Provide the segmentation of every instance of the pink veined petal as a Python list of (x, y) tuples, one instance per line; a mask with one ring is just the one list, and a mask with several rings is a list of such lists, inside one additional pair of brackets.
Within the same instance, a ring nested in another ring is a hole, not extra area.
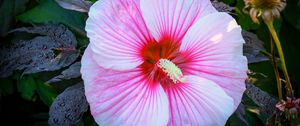
[(172, 39), (169, 41), (175, 42), (179, 42), (185, 34), (188, 29), (200, 18), (208, 14), (216, 11), (209, 0), (141, 0), (141, 10), (146, 23), (152, 34), (157, 41), (159, 41), (162, 39)]
[(91, 112), (97, 123), (101, 125), (108, 126), (120, 126), (118, 125), (127, 126), (137, 125), (150, 126), (166, 126), (169, 118), (168, 100), (166, 95), (163, 89), (160, 84), (151, 84), (145, 79), (143, 77), (138, 69), (127, 71), (117, 71), (105, 69), (98, 65), (97, 65), (92, 56), (92, 52), (90, 46), (86, 50), (82, 59), (82, 65), (81, 69), (82, 77), (84, 81), (86, 97), (90, 105)]
[(91, 47), (96, 61), (101, 67), (117, 70), (127, 70), (134, 69), (139, 65), (144, 62), (139, 53), (144, 44), (152, 39), (150, 33), (146, 27), (139, 8), (139, 0), (102, 0), (96, 2), (90, 9), (89, 13), (89, 17), (87, 20), (85, 29), (90, 40)]
[(236, 22), (232, 17), (225, 13), (214, 13), (198, 20), (189, 30), (183, 40), (180, 48), (180, 52), (185, 55), (189, 59), (184, 63), (178, 65), (186, 74), (190, 74), (195, 75), (211, 80), (220, 86), (224, 89), (226, 93), (234, 99), (235, 107), (239, 106), (245, 87), (245, 80), (247, 76), (246, 72), (248, 68), (247, 67), (247, 59), (243, 56), (242, 52), (242, 48), (244, 41), (241, 34), (241, 29)]
[(184, 77), (184, 83), (176, 84), (165, 89), (169, 99), (170, 109), (170, 120), (168, 124), (170, 126), (200, 125), (205, 126), (224, 126), (227, 120), (234, 111), (234, 106), (233, 99), (225, 93), (223, 89), (213, 82), (203, 78), (197, 76), (189, 75)]

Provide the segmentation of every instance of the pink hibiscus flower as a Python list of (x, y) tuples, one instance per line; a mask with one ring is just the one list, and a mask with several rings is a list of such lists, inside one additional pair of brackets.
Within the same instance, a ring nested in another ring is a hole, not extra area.
[(242, 54), (242, 45), (244, 41), (241, 35), (241, 29), (232, 17), (225, 13), (217, 12), (212, 6), (209, 0), (100, 0), (91, 7), (86, 25), (87, 34), (90, 40), (90, 43), (86, 50), (82, 59), (82, 66), (81, 71), (85, 86), (85, 93), (90, 106), (91, 112), (97, 123), (101, 125), (123, 125), (127, 126), (140, 125), (146, 126), (185, 125), (224, 125), (229, 117), (237, 107), (241, 100), (245, 87), (244, 80), (245, 82), (247, 67), (247, 60)]

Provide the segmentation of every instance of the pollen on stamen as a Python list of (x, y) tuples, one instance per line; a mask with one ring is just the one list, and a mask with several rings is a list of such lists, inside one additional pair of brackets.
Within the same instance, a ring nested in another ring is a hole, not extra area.
[(167, 75), (175, 84), (181, 82), (181, 79), (183, 75), (182, 72), (174, 63), (167, 59), (160, 59), (158, 62), (157, 66), (163, 70)]

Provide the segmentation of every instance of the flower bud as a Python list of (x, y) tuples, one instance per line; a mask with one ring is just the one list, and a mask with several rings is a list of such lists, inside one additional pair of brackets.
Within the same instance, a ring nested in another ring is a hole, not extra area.
[(258, 17), (262, 16), (263, 20), (266, 21), (272, 21), (274, 17), (275, 18), (280, 18), (280, 12), (285, 8), (286, 4), (286, 0), (244, 0), (245, 4), (244, 10), (245, 12), (250, 14), (251, 18), (255, 23), (259, 23)]

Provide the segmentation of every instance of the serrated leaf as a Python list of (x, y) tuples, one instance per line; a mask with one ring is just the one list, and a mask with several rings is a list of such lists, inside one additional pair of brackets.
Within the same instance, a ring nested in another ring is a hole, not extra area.
[(264, 42), (258, 39), (258, 37), (254, 34), (250, 32), (246, 31), (243, 30), (242, 33), (243, 37), (246, 42), (244, 45), (243, 50), (244, 55), (247, 57), (248, 61), (248, 63), (255, 63), (269, 60), (270, 59), (261, 53), (260, 52), (265, 50), (264, 47)]
[(227, 12), (228, 13), (234, 10), (234, 7), (230, 7), (230, 6), (222, 2), (220, 2), (217, 0), (210, 0), (212, 1), (212, 5), (220, 12)]
[(31, 28), (22, 28), (14, 30), (14, 32), (18, 31), (19, 32), (35, 33), (44, 36), (38, 36), (30, 40), (23, 40), (12, 42), (10, 45), (2, 47), (0, 51), (0, 57), (2, 58), (0, 62), (0, 77), (6, 77), (12, 74), (14, 70), (24, 70), (23, 74), (28, 74), (40, 72), (45, 71), (53, 71), (69, 65), (75, 61), (79, 55), (79, 53), (76, 49), (77, 42), (74, 36), (67, 28), (62, 25), (49, 24), (49, 25), (38, 26)]
[(53, 88), (52, 86), (43, 82), (39, 80), (35, 80), (37, 81), (37, 93), (39, 94), (40, 98), (46, 105), (50, 106), (53, 102), (57, 95), (57, 93)]
[(90, 7), (92, 6), (92, 2), (84, 0), (55, 0), (60, 6), (66, 9), (73, 10), (81, 12), (88, 12)]
[(276, 109), (275, 106), (277, 102), (277, 100), (272, 96), (266, 92), (260, 89), (254, 85), (247, 82), (246, 85), (247, 88), (246, 89), (245, 93), (253, 102), (259, 106), (261, 112), (268, 116), (268, 117), (271, 116)]
[(37, 88), (37, 86), (33, 77), (31, 76), (27, 76), (29, 77), (24, 77), (19, 79), (17, 83), (17, 88), (19, 93), (20, 92), (22, 97), (25, 99), (29, 100), (33, 100), (33, 98), (35, 91)]
[(75, 62), (77, 63), (72, 64), (69, 68), (65, 70), (59, 75), (47, 81), (46, 83), (52, 83), (60, 81), (69, 79), (76, 78), (81, 76), (80, 70), (81, 66), (81, 63), (79, 62)]
[(58, 95), (58, 96), (53, 103), (50, 108), (49, 113), (49, 118), (48, 122), (50, 126), (65, 125), (73, 125), (77, 124), (80, 120), (84, 112), (88, 111), (88, 103), (86, 100), (84, 93), (84, 88), (82, 83), (80, 83), (66, 89), (65, 91)]

